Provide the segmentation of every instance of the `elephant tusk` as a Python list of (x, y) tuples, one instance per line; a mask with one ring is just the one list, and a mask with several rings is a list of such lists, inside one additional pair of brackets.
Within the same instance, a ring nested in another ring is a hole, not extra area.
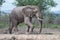
[(38, 19), (38, 20), (43, 21), (43, 19), (39, 18)]

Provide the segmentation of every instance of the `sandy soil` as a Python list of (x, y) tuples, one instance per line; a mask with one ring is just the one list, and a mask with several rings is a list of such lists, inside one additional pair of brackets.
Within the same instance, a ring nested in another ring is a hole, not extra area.
[(0, 40), (60, 40), (60, 29), (57, 29), (45, 28), (42, 29), (42, 32), (43, 33), (39, 34), (39, 28), (35, 28), (33, 33), (29, 34), (24, 34), (26, 33), (26, 29), (28, 28), (24, 27), (26, 28), (17, 28), (20, 30), (17, 32), (13, 32), (13, 34), (8, 34), (8, 29), (6, 28), (0, 28)]
[(18, 35), (10, 34), (0, 34), (0, 40), (60, 40), (60, 35), (40, 35), (42, 34), (36, 35), (28, 35), (22, 34)]

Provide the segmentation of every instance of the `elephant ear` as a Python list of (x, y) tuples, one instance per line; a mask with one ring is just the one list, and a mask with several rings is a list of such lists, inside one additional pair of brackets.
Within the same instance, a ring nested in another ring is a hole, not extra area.
[(33, 13), (33, 9), (30, 7), (26, 7), (22, 9), (23, 14), (26, 16), (31, 17)]

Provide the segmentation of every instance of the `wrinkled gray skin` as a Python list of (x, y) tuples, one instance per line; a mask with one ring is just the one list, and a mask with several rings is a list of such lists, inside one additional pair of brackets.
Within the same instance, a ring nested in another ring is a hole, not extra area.
[(36, 16), (36, 17), (39, 21), (41, 23), (40, 32), (38, 33), (41, 33), (42, 29), (42, 17), (40, 12), (39, 7), (35, 6), (22, 6), (14, 8), (9, 16), (10, 22), (9, 33), (11, 34), (12, 33), (12, 29), (15, 28), (17, 29), (17, 25), (20, 25), (18, 24), (24, 22), (27, 26), (28, 27), (27, 32), (30, 32), (28, 31), (33, 32), (34, 27), (32, 23), (33, 22), (31, 22), (33, 17)]

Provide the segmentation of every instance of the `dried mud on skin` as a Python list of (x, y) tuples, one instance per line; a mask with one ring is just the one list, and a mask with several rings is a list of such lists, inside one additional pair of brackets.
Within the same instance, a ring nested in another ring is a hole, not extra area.
[(43, 34), (35, 35), (29, 35), (25, 34), (27, 35), (23, 34), (18, 35), (10, 34), (0, 34), (0, 40), (60, 40), (60, 35), (41, 35)]

